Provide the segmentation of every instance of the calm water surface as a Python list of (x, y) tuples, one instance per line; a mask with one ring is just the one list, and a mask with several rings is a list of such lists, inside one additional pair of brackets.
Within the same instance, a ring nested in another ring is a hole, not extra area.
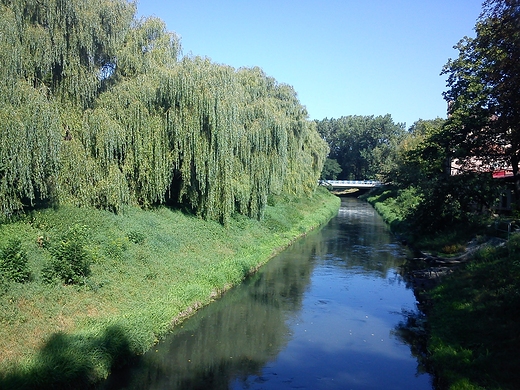
[(403, 343), (396, 334), (396, 326), (405, 319), (404, 313), (417, 310), (414, 296), (398, 273), (398, 267), (405, 261), (405, 254), (371, 206), (355, 199), (345, 199), (338, 215), (324, 228), (307, 236), (272, 260), (256, 274), (212, 304), (196, 314), (130, 368), (113, 374), (101, 389), (415, 389), (432, 389), (430, 376), (421, 372), (409, 346)]

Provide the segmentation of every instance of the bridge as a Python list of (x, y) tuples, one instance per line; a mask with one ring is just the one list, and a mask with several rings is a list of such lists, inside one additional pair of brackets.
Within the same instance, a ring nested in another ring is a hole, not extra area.
[(382, 183), (378, 181), (370, 180), (320, 180), (319, 185), (325, 186), (334, 189), (345, 189), (350, 188), (367, 189), (376, 187), (382, 185)]

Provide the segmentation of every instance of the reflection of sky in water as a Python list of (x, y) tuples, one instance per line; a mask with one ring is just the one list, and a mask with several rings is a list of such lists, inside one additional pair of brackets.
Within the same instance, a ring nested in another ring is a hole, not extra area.
[[(410, 348), (394, 337), (392, 331), (403, 318), (401, 312), (415, 310), (415, 298), (395, 269), (403, 260), (402, 248), (394, 242), (371, 208), (362, 203), (360, 208), (341, 209), (338, 217), (330, 223), (333, 230), (340, 226), (339, 240), (344, 241), (345, 236), (349, 236), (351, 242), (333, 242), (328, 248), (342, 248), (346, 250), (328, 252), (316, 257), (310, 285), (304, 294), (301, 311), (288, 313), (287, 323), (291, 333), (291, 339), (284, 350), (263, 368), (262, 373), (233, 383), (233, 389), (285, 389), (294, 388), (317, 389), (431, 389), (429, 375), (417, 375), (417, 362), (410, 352)], [(363, 219), (363, 224), (370, 218), (367, 230), (351, 219)], [(351, 243), (363, 241), (363, 245)], [(329, 234), (324, 232), (324, 240)], [(337, 235), (330, 240), (338, 240)]]
[(336, 389), (360, 388), (387, 389), (430, 389), (429, 377), (425, 375), (416, 379), (417, 362), (410, 354), (409, 346), (404, 345), (392, 336), (391, 331), (402, 318), (401, 309), (414, 309), (414, 299), (410, 291), (405, 289), (403, 284), (392, 280), (369, 276), (353, 272), (343, 279), (344, 284), (334, 281), (335, 276), (330, 269), (323, 269), (318, 266), (313, 274), (311, 288), (304, 294), (303, 309), (288, 321), (292, 332), (292, 339), (276, 359), (265, 367), (261, 376), (248, 378), (247, 388), (265, 388), (272, 389), (281, 388)]

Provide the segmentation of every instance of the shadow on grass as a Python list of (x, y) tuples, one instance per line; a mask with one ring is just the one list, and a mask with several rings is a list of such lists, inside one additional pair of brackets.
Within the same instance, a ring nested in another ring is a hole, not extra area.
[(29, 367), (20, 367), (14, 371), (0, 377), (0, 389), (83, 389), (92, 388), (93, 384), (107, 376), (110, 369), (127, 363), (133, 356), (125, 330), (119, 326), (115, 325), (109, 327), (100, 335), (96, 337), (70, 335), (59, 333), (52, 335)]

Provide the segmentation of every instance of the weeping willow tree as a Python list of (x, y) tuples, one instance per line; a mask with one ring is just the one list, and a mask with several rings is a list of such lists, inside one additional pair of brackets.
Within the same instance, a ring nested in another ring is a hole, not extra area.
[(316, 187), (316, 182), (323, 167), (324, 159), (328, 152), (328, 148), (307, 119), (307, 112), (298, 100), (293, 88), (285, 84), (279, 84), (272, 78), (265, 75), (260, 68), (238, 70), (238, 76), (244, 91), (241, 119), (246, 145), (237, 152), (239, 160), (238, 169), (242, 182), (238, 193), (253, 196), (245, 203), (249, 215), (260, 215), (270, 193), (280, 194), (284, 192), (309, 195)]
[(82, 109), (91, 105), (104, 86), (103, 70), (115, 63), (117, 49), (127, 33), (134, 13), (134, 7), (125, 1), (99, 0), (32, 0), (20, 1), (0, 0), (0, 198), (2, 211), (7, 215), (39, 199), (57, 199), (59, 194), (58, 178), (61, 170), (61, 143), (66, 131), (60, 120), (63, 110), (60, 105)]
[(292, 88), (267, 76), (258, 68), (238, 69), (213, 63), (208, 59), (185, 57), (179, 61), (180, 45), (176, 35), (167, 31), (163, 22), (156, 18), (136, 20), (134, 6), (124, 1), (108, 0), (41, 1), (1, 1), (0, 41), (5, 49), (0, 55), (2, 99), (1, 103), (0, 198), (4, 213), (23, 208), (26, 200), (49, 198), (54, 202), (96, 206), (119, 212), (125, 204), (151, 205), (167, 203), (188, 206), (202, 217), (226, 222), (235, 211), (259, 219), (270, 194), (286, 192), (309, 194), (314, 190), (328, 150)]
[(1, 0), (2, 32), (8, 40), (12, 50), (4, 51), (2, 62), (6, 62), (12, 66), (2, 70), (5, 76), (17, 79), (21, 77), (35, 86), (43, 85), (51, 90), (54, 96), (58, 96), (62, 99), (86, 107), (91, 104), (99, 91), (103, 86), (104, 74), (114, 67), (117, 62), (116, 53), (131, 26), (135, 10), (135, 6), (123, 0)]
[(5, 215), (9, 215), (38, 199), (48, 199), (55, 196), (55, 180), (59, 170), (60, 128), (57, 109), (47, 98), (45, 91), (37, 90), (21, 81), (10, 89), (0, 85), (0, 94), (3, 98), (0, 103), (0, 206)]

